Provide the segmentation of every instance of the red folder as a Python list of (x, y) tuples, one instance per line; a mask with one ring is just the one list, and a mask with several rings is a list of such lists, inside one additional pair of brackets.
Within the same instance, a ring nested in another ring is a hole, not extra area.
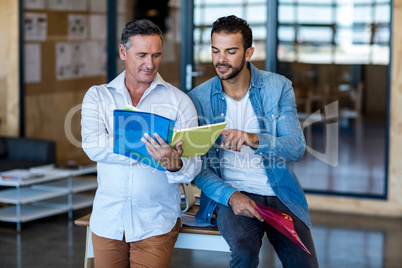
[(266, 206), (256, 203), (258, 208), (257, 210), (264, 220), (295, 243), (306, 252), (311, 255), (309, 251), (302, 242), (296, 232), (294, 228), (293, 220), (291, 216), (282, 212)]

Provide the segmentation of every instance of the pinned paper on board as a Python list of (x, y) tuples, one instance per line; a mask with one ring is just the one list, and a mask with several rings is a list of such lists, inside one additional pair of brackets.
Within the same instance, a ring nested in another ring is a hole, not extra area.
[(69, 79), (72, 77), (72, 56), (71, 47), (69, 43), (63, 42), (58, 42), (60, 43), (56, 43), (56, 77), (58, 80)]
[(87, 39), (87, 27), (88, 29), (87, 22), (87, 17), (86, 15), (76, 14), (69, 14), (68, 17), (68, 39), (71, 40), (83, 40)]
[(87, 58), (87, 43), (85, 42), (76, 42), (71, 44), (72, 58), (72, 76), (75, 78), (86, 76)]
[(105, 40), (106, 38), (106, 30), (107, 23), (106, 16), (104, 15), (90, 15), (89, 18), (90, 39), (101, 39)]
[(92, 12), (106, 12), (107, 0), (90, 0), (90, 8)]
[(56, 78), (59, 80), (75, 78), (86, 76), (87, 43), (83, 42), (77, 42), (71, 43), (61, 42), (56, 44)]
[(24, 0), (24, 8), (27, 9), (38, 9), (43, 10), (45, 7), (45, 0)]
[(66, 10), (68, 9), (67, 0), (48, 0), (49, 2), (49, 9), (52, 10)]
[(102, 40), (103, 41), (91, 41), (87, 42), (87, 54), (86, 52), (88, 62), (92, 63), (86, 66), (86, 76), (97, 76), (106, 75), (107, 59), (107, 53), (106, 42)]
[(27, 41), (41, 41), (46, 40), (47, 36), (47, 31), (48, 25), (47, 14), (43, 13), (37, 13), (25, 12), (24, 15), (24, 39)]
[(40, 82), (41, 80), (41, 49), (40, 44), (36, 43), (37, 44), (25, 44), (24, 47), (24, 81), (25, 83), (29, 83)]
[(88, 10), (87, 6), (87, 0), (68, 0), (68, 8), (69, 10), (80, 11), (86, 11)]
[(87, 0), (48, 0), (48, 7), (50, 10), (69, 11), (87, 11)]

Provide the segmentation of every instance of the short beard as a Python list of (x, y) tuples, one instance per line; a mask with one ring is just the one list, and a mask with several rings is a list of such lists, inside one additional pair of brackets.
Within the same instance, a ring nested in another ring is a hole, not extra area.
[[(215, 64), (214, 69), (215, 72), (218, 77), (222, 80), (229, 80), (237, 76), (242, 70), (245, 64), (245, 54), (241, 62), (240, 66), (234, 67), (230, 65), (226, 64), (218, 64), (220, 63)], [(220, 76), (220, 75), (217, 70), (218, 66), (229, 66), (232, 71), (233, 72), (229, 73), (227, 77)]]

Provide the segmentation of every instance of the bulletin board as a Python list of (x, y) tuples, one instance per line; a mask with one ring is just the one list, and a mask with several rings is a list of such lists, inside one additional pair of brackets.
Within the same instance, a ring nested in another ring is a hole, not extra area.
[[(107, 66), (107, 0), (24, 0), (23, 13), (24, 43), (24, 53), (23, 57), (25, 102), (24, 120), (25, 136), (56, 141), (57, 162), (72, 160), (82, 162), (89, 161), (81, 147), (81, 119), (79, 107), (82, 103), (85, 94), (91, 86), (108, 83), (106, 74)], [(121, 30), (129, 17), (129, 11), (133, 5), (131, 0), (116, 0), (118, 36), (115, 38), (119, 41)]]
[(107, 29), (106, 0), (24, 0), (24, 69), (25, 95), (49, 92), (67, 91), (87, 89), (93, 85), (106, 83), (107, 53), (106, 35)]

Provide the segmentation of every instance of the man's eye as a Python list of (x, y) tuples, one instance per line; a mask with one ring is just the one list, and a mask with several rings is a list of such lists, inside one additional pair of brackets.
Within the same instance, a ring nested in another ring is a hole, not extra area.
[(235, 54), (235, 51), (228, 51), (227, 53), (231, 55)]
[(219, 51), (213, 50), (212, 53), (215, 54), (219, 53)]
[(160, 57), (162, 55), (160, 54), (154, 54), (153, 57), (156, 58)]
[(145, 57), (147, 55), (145, 54), (138, 54), (139, 57)]

